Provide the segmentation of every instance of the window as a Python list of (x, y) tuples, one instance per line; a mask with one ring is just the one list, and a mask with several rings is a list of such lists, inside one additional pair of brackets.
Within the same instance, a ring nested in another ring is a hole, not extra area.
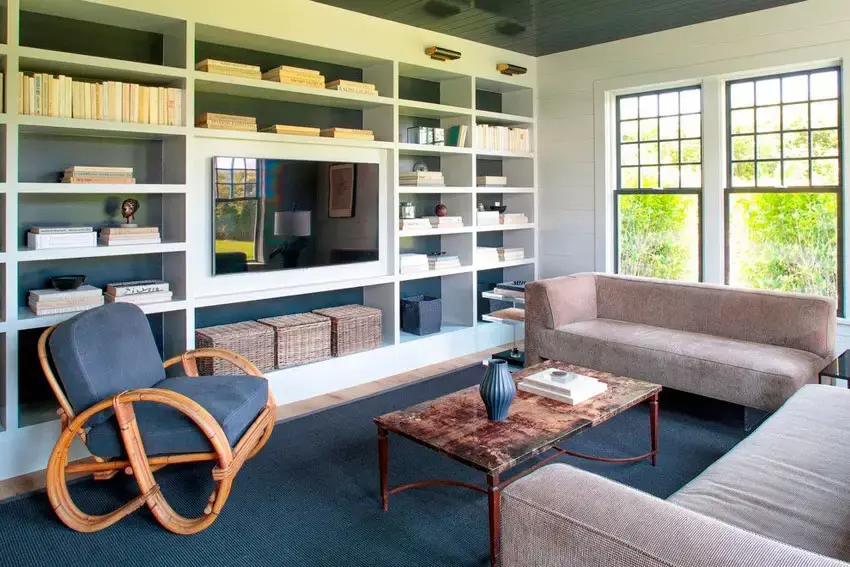
[(216, 253), (240, 252), (245, 254), (247, 261), (255, 261), (260, 255), (258, 249), (258, 219), (261, 218), (258, 182), (257, 160), (245, 158), (228, 158), (216, 157), (215, 162), (216, 192), (216, 216), (219, 220), (215, 246)]
[(701, 91), (699, 86), (643, 93), (617, 97), (617, 187), (615, 192), (617, 237), (616, 272), (624, 274), (693, 281), (699, 280), (701, 268), (700, 216), (702, 185), (702, 112)]
[(726, 197), (726, 281), (732, 285), (840, 297), (840, 204), (843, 191), (841, 169), (841, 142), (840, 71), (834, 68), (727, 82), (727, 151), (728, 161)]

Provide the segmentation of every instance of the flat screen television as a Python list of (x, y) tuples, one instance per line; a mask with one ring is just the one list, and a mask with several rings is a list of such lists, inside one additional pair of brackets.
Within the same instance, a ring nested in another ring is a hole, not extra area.
[(212, 161), (214, 246), (213, 253), (213, 275), (272, 271), (377, 261), (379, 257), (379, 165), (375, 163), (352, 163), (283, 159), (262, 159), (246, 157), (214, 157)]

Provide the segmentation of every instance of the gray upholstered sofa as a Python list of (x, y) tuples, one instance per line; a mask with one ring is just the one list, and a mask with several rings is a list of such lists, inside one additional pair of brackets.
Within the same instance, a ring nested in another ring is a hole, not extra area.
[(832, 386), (806, 385), (756, 431), (668, 500), (663, 500), (587, 472), (562, 464), (546, 466), (509, 486), (502, 494), (502, 567), (850, 567), (850, 491), (845, 478), (850, 460), (850, 438), (846, 434), (846, 421), (850, 411), (850, 391)]
[(555, 359), (613, 373), (651, 381), (664, 386), (767, 411), (775, 410), (803, 385), (817, 381), (817, 375), (835, 353), (836, 305), (832, 299), (805, 295), (749, 290), (721, 286), (589, 273), (532, 282), (526, 287), (526, 356), (529, 364), (545, 359)]

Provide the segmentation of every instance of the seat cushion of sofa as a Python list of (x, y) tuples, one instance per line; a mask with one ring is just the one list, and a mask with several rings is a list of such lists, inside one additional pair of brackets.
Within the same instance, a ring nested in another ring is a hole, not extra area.
[[(222, 428), (232, 447), (236, 444), (266, 404), (268, 396), (268, 384), (266, 379), (252, 376), (208, 376), (196, 378), (182, 377), (165, 379), (153, 386), (185, 395), (205, 408)], [(167, 406), (150, 402), (133, 404), (145, 451), (149, 456), (206, 452), (213, 450), (208, 439), (195, 423), (180, 412)], [(116, 420), (114, 416), (107, 421), (92, 427), (88, 433), (87, 444), (92, 453), (101, 457), (119, 457), (125, 454)]]
[(850, 467), (850, 438), (847, 434), (846, 418), (850, 413), (850, 391), (830, 386), (807, 385), (751, 435), (669, 499), (673, 503), (752, 532), (807, 550), (843, 560), (850, 560), (850, 494), (846, 480)]
[(814, 380), (824, 361), (815, 354), (799, 350), (715, 336), (608, 319), (593, 319), (559, 327), (554, 333), (553, 339), (556, 358), (595, 369), (647, 380), (681, 390), (771, 411), (776, 409), (801, 386)]

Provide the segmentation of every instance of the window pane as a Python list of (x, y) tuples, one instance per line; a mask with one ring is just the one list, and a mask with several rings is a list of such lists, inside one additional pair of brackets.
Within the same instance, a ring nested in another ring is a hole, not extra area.
[(838, 101), (824, 101), (811, 104), (811, 128), (826, 128), (838, 126)]
[(658, 167), (654, 166), (649, 167), (640, 167), (640, 189), (655, 189), (659, 188), (659, 174)]
[(756, 108), (756, 128), (758, 132), (774, 132), (780, 130), (780, 106), (771, 106), (773, 107)]
[(641, 118), (652, 117), (658, 116), (658, 96), (655, 94), (641, 96), (639, 99), (639, 114)]
[(754, 109), (743, 109), (741, 110), (736, 110), (731, 112), (731, 129), (733, 134), (746, 133), (752, 133), (754, 130)]
[(640, 165), (649, 165), (658, 164), (659, 160), (658, 151), (659, 153), (659, 149), (658, 143), (652, 142), (654, 143), (640, 143)]
[(742, 163), (735, 163), (732, 167), (732, 187), (751, 187), (755, 185), (755, 167), (753, 162), (744, 162)]
[(660, 169), (661, 187), (667, 189), (674, 189), (680, 187), (680, 181), (679, 166), (662, 166)]
[(837, 196), (833, 193), (796, 193), (779, 192), (754, 194), (736, 193), (730, 195), (729, 241), (730, 267), (729, 280), (732, 285), (763, 289), (809, 293), (832, 297), (837, 296)]
[(685, 165), (681, 167), (681, 187), (690, 189), (702, 187), (702, 182), (701, 165)]
[(619, 273), (633, 275), (692, 281), (696, 281), (699, 276), (699, 214), (698, 197), (694, 195), (669, 195), (618, 195), (619, 243)]
[(777, 159), (781, 157), (781, 134), (765, 134), (757, 136), (757, 155), (758, 159)]
[(636, 97), (620, 98), (620, 119), (623, 120), (634, 119), (638, 117), (638, 100)]
[(826, 72), (815, 73), (811, 75), (811, 98), (815, 99), (838, 98), (838, 71), (828, 71)]
[(638, 141), (638, 121), (629, 121), (627, 122), (621, 122), (620, 127), (620, 134), (621, 142), (634, 142)]
[(791, 105), (787, 105), (783, 107), (783, 130), (800, 130), (808, 128), (808, 104), (795, 104)]
[(680, 162), (679, 145), (679, 141), (674, 141), (672, 142), (662, 142), (660, 146), (660, 151), (661, 155), (660, 158), (661, 163), (671, 164)]
[(623, 144), (621, 147), (621, 165), (627, 166), (638, 165), (638, 154), (639, 156), (638, 144)]
[(832, 156), (839, 156), (839, 143), (838, 130), (822, 130), (812, 132), (812, 155), (817, 157)]
[(681, 117), (681, 138), (699, 138), (701, 135), (701, 114), (695, 114), (693, 115), (686, 115)]
[(701, 162), (701, 144), (700, 140), (683, 140), (681, 143), (681, 161), (684, 163), (697, 163)]
[(650, 141), (658, 139), (658, 119), (655, 118), (651, 119), (644, 119), (640, 120), (640, 141)]
[(667, 92), (669, 93), (664, 93), (659, 96), (659, 114), (662, 116), (679, 115), (679, 92)]
[(785, 77), (782, 80), (782, 100), (784, 103), (797, 102), (808, 100), (808, 76), (806, 74), (793, 76)]
[(757, 182), (759, 187), (778, 187), (782, 185), (781, 170), (779, 161), (764, 161), (758, 163), (757, 174), (758, 178)]
[(794, 132), (783, 134), (783, 158), (801, 158), (808, 157), (809, 153), (809, 136), (808, 132)]
[(625, 189), (637, 189), (639, 184), (639, 169), (636, 167), (625, 167), (621, 169), (621, 187)]
[(818, 159), (812, 161), (812, 185), (823, 187), (834, 187), (839, 185), (839, 159)]
[(795, 160), (793, 161), (787, 161), (783, 162), (783, 184), (788, 187), (800, 187), (809, 185), (809, 160)]
[(664, 140), (676, 139), (679, 138), (679, 116), (673, 117), (660, 118), (660, 138)]
[(755, 158), (755, 136), (734, 136), (732, 139), (732, 159), (737, 161), (746, 160), (751, 160)]
[(701, 112), (701, 93), (700, 89), (693, 89), (680, 92), (680, 114), (686, 114), (697, 113)]
[(217, 231), (215, 243), (215, 253), (243, 252), (249, 261), (255, 260), (255, 237), (257, 209), (257, 200), (241, 201), (220, 202), (216, 204)]
[(744, 82), (733, 84), (730, 89), (730, 104), (731, 108), (750, 107), (755, 105), (754, 92), (754, 82)]
[(780, 101), (780, 79), (767, 79), (763, 80), (757, 81), (756, 86), (756, 104), (760, 106), (778, 104)]

